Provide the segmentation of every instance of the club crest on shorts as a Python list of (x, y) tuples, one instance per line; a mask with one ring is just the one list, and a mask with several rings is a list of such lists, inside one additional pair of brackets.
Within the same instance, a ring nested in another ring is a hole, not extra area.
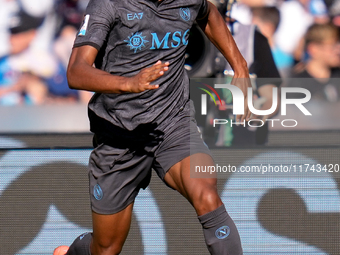
[(103, 197), (103, 192), (99, 184), (96, 184), (94, 187), (93, 194), (96, 200), (98, 200), (98, 201), (102, 199)]
[(223, 226), (219, 228), (218, 228), (215, 233), (216, 237), (219, 239), (224, 239), (229, 236), (230, 232), (230, 228), (227, 226)]

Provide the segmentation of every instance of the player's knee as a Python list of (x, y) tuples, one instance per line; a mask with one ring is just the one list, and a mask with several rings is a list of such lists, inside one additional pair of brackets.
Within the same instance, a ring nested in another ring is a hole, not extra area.
[(203, 187), (197, 191), (197, 192), (193, 199), (193, 204), (198, 214), (201, 215), (209, 212), (214, 210), (219, 207), (222, 203), (217, 191), (216, 187), (214, 186), (206, 185), (208, 186)]

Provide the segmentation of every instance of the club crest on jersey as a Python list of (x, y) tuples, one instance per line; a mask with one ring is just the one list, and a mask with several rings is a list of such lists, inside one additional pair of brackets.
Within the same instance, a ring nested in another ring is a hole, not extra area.
[(78, 34), (78, 36), (84, 36), (86, 35), (86, 31), (88, 26), (90, 16), (89, 14), (85, 16), (84, 19), (83, 24)]
[(148, 41), (146, 39), (145, 41), (145, 36), (142, 35), (142, 33), (137, 32), (133, 34), (134, 35), (128, 37), (128, 40), (124, 40), (124, 42), (127, 42), (127, 46), (129, 46), (132, 51), (133, 49), (135, 54), (137, 51), (142, 49)]
[(181, 18), (185, 21), (189, 21), (191, 16), (189, 8), (185, 7), (187, 8), (180, 8), (180, 14)]

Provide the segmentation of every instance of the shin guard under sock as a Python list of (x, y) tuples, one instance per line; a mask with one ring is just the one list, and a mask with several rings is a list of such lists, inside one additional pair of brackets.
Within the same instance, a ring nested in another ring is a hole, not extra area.
[(76, 238), (75, 240), (69, 248), (68, 253), (67, 251), (66, 255), (91, 255), (90, 248), (90, 246), (92, 238), (92, 233), (86, 232), (88, 233), (85, 233)]
[(243, 255), (240, 237), (237, 229), (233, 221), (226, 211), (225, 206), (223, 205), (218, 208), (206, 214), (197, 217), (202, 225), (205, 239), (210, 254), (215, 255)]

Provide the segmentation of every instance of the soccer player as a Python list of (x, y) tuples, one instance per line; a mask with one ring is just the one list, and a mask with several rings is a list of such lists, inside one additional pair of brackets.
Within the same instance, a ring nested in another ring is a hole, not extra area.
[[(209, 39), (216, 45), (230, 63), (235, 72), (235, 84), (246, 94), (246, 89), (250, 86), (247, 66), (216, 7), (206, 0), (91, 0), (86, 11), (83, 24), (76, 38), (68, 68), (68, 81), (71, 88), (96, 92), (89, 103), (89, 114), (91, 130), (94, 134), (94, 149), (90, 157), (89, 168), (90, 190), (93, 226), (93, 233), (85, 233), (78, 237), (69, 248), (67, 255), (111, 255), (120, 253), (129, 230), (134, 200), (140, 188), (146, 188), (150, 180), (151, 167), (155, 170), (159, 176), (166, 184), (180, 193), (192, 204), (202, 225), (207, 246), (211, 254), (220, 255), (242, 255), (241, 241), (236, 227), (226, 210), (218, 194), (216, 186), (216, 178), (190, 178), (190, 169), (193, 165), (208, 166), (214, 165), (210, 152), (202, 140), (194, 119), (193, 105), (189, 98), (189, 79), (184, 69), (185, 53), (190, 28), (196, 20)], [(245, 114), (237, 117), (241, 122), (251, 116), (245, 103)]]

